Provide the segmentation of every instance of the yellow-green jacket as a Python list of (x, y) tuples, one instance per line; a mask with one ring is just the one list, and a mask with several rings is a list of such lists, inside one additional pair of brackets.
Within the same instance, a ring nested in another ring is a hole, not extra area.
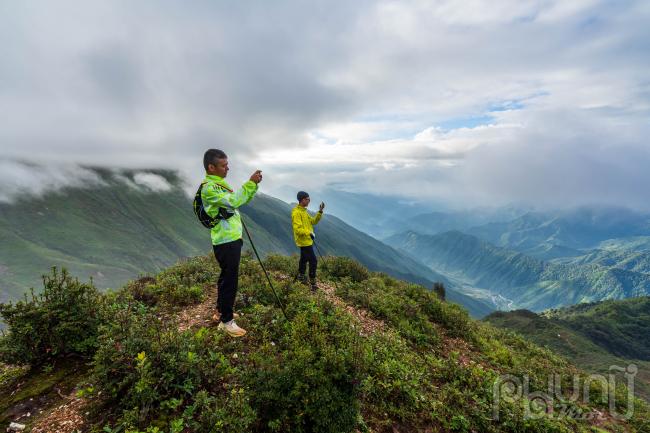
[(322, 212), (318, 212), (312, 217), (305, 208), (299, 205), (297, 205), (292, 211), (291, 216), (295, 243), (298, 247), (309, 246), (313, 244), (313, 241), (310, 236), (313, 232), (313, 225), (316, 225), (320, 220), (322, 216)]
[(258, 190), (258, 185), (250, 180), (244, 183), (238, 191), (234, 192), (225, 180), (219, 176), (206, 174), (203, 187), (201, 191), (201, 197), (205, 211), (210, 217), (214, 217), (218, 212), (220, 207), (225, 208), (229, 211), (235, 214), (226, 220), (221, 220), (216, 226), (211, 229), (211, 239), (213, 245), (218, 245), (229, 242), (238, 240), (242, 238), (242, 226), (240, 214), (237, 208), (249, 202)]

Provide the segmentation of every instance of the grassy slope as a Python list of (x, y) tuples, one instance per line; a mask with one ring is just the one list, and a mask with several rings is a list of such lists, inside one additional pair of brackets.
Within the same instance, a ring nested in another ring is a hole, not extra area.
[[(190, 256), (205, 252), (200, 231), (188, 224), (189, 211), (180, 205), (189, 201), (180, 188), (164, 193), (142, 192), (112, 180), (109, 173), (101, 171), (108, 185), (101, 187), (69, 189), (37, 199), (0, 205), (0, 238), (9, 244), (0, 251), (0, 261), (5, 270), (0, 289), (16, 299), (29, 286), (38, 288), (41, 274), (53, 266), (63, 266), (83, 278), (93, 277), (98, 287), (119, 287), (127, 280), (141, 273), (156, 272), (173, 263), (180, 257)], [(170, 173), (165, 173), (171, 181), (177, 183)]]
[(650, 361), (650, 331), (650, 297), (642, 297), (618, 301), (607, 301), (589, 304), (583, 304), (556, 310), (545, 311), (544, 316), (577, 331), (608, 351), (615, 355), (627, 358)]
[[(278, 278), (293, 269), (292, 259), (272, 256), (267, 262), (288, 312), (289, 320), (285, 321), (264, 284), (259, 266), (249, 257), (244, 257), (237, 310), (244, 314), (239, 322), (251, 332), (243, 339), (229, 339), (213, 329), (200, 326), (182, 333), (172, 316), (179, 306), (172, 304), (133, 306), (131, 294), (142, 293), (142, 285), (130, 285), (113, 299), (109, 321), (103, 329), (100, 349), (93, 362), (97, 376), (91, 381), (104, 397), (90, 399), (90, 430), (99, 432), (108, 424), (112, 428), (156, 426), (167, 432), (178, 419), (192, 431), (208, 431), (209, 424), (231, 432), (295, 431), (450, 432), (595, 432), (595, 426), (613, 431), (646, 431), (650, 426), (648, 406), (637, 400), (635, 417), (627, 423), (607, 419), (599, 423), (548, 418), (524, 419), (522, 402), (502, 402), (499, 421), (492, 419), (492, 384), (501, 374), (530, 375), (532, 390), (545, 390), (548, 374), (557, 373), (566, 378), (581, 373), (563, 359), (511, 333), (471, 319), (455, 305), (441, 302), (425, 288), (368, 271), (346, 260), (330, 259), (323, 278), (335, 286), (344, 306), (336, 306), (320, 293), (313, 295), (300, 286), (289, 288)], [(210, 256), (179, 264), (161, 273), (153, 283), (159, 291), (165, 281), (184, 281), (210, 288), (216, 277), (214, 260)], [(383, 330), (359, 335), (349, 307), (360, 309), (386, 325)], [(602, 404), (596, 402), (571, 404), (575, 409), (606, 411)], [(217, 397), (216, 407), (208, 403)]]
[[(172, 171), (155, 171), (177, 187), (165, 192), (154, 192), (133, 188), (115, 179), (113, 172), (96, 169), (106, 185), (86, 188), (73, 188), (12, 204), (0, 204), (0, 301), (20, 298), (30, 287), (41, 288), (40, 276), (52, 266), (66, 267), (74, 274), (84, 279), (91, 277), (99, 288), (118, 287), (141, 274), (155, 273), (181, 258), (205, 253), (211, 249), (208, 231), (198, 224), (191, 210), (191, 201), (179, 187), (181, 182)], [(347, 255), (359, 260), (371, 269), (385, 271), (392, 275), (428, 285), (444, 278), (402, 253), (398, 252), (327, 214), (316, 230), (323, 254)], [(257, 247), (262, 255), (272, 252), (291, 254), (296, 251), (290, 225), (290, 205), (260, 193), (250, 204), (242, 208)], [(476, 317), (482, 317), (492, 311), (487, 305), (450, 290), (449, 299), (465, 304)], [(119, 173), (128, 178), (133, 176), (133, 172), (126, 171)]]
[(402, 249), (432, 267), (464, 278), (468, 283), (477, 287), (485, 288), (513, 300), (518, 306), (537, 311), (564, 305), (608, 299), (621, 299), (650, 293), (650, 275), (617, 268), (609, 268), (592, 264), (584, 265), (562, 265), (545, 262), (508, 249), (497, 247), (474, 236), (454, 231), (433, 236), (416, 234), (412, 232), (393, 237), (388, 240), (389, 244)]
[(643, 297), (619, 301), (607, 301), (591, 304), (583, 304), (556, 310), (551, 310), (539, 315), (525, 310), (493, 313), (484, 320), (494, 325), (515, 331), (529, 339), (566, 357), (579, 367), (589, 371), (606, 372), (611, 365), (625, 366), (633, 362), (639, 366), (638, 381), (638, 392), (646, 398), (650, 398), (650, 341), (647, 337), (650, 333), (650, 298)]

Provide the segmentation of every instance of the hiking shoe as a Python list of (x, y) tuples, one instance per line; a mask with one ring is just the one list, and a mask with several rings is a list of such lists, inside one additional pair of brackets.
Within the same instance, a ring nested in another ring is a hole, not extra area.
[[(215, 322), (220, 322), (220, 315), (217, 311), (212, 317), (212, 321)], [(233, 313), (233, 318), (236, 319), (240, 317), (241, 316), (237, 313)]]
[(308, 282), (307, 277), (303, 274), (299, 274), (297, 277), (297, 281), (303, 284), (307, 284)]
[(241, 337), (246, 334), (246, 330), (243, 329), (236, 324), (234, 319), (226, 323), (220, 322), (217, 329), (224, 331), (233, 337)]
[(313, 280), (310, 280), (311, 291), (314, 292), (318, 289), (318, 287), (315, 279), (311, 279)]

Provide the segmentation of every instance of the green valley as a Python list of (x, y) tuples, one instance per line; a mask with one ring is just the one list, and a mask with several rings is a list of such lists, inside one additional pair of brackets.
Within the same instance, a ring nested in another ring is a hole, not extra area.
[(493, 325), (513, 331), (536, 343), (564, 356), (576, 365), (586, 370), (605, 374), (612, 365), (624, 366), (635, 363), (639, 369), (637, 377), (637, 391), (647, 399), (650, 398), (650, 314), (650, 296), (623, 300), (583, 304), (554, 310), (549, 310), (539, 314), (524, 310), (493, 313), (484, 319)]
[(517, 251), (495, 246), (474, 236), (456, 231), (452, 231), (433, 236), (410, 232), (394, 236), (386, 240), (389, 244), (408, 253), (430, 267), (438, 270), (448, 277), (467, 286), (469, 291), (473, 287), (489, 291), (511, 301), (514, 308), (525, 308), (537, 311), (566, 305), (610, 299), (622, 299), (650, 294), (650, 275), (614, 267), (607, 267), (596, 264), (575, 265), (550, 263), (526, 255)]

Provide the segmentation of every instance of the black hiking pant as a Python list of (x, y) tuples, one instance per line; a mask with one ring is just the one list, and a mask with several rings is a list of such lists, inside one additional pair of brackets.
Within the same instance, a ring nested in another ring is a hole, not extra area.
[(300, 275), (305, 275), (307, 263), (309, 263), (309, 278), (313, 280), (316, 278), (317, 262), (317, 258), (314, 252), (313, 244), (309, 246), (300, 247), (300, 258), (298, 271)]
[(235, 241), (213, 246), (214, 255), (221, 269), (217, 284), (218, 291), (217, 302), (217, 309), (220, 314), (220, 321), (226, 323), (233, 319), (233, 310), (238, 284), (238, 274), (241, 255), (241, 251), (244, 240), (240, 239)]

